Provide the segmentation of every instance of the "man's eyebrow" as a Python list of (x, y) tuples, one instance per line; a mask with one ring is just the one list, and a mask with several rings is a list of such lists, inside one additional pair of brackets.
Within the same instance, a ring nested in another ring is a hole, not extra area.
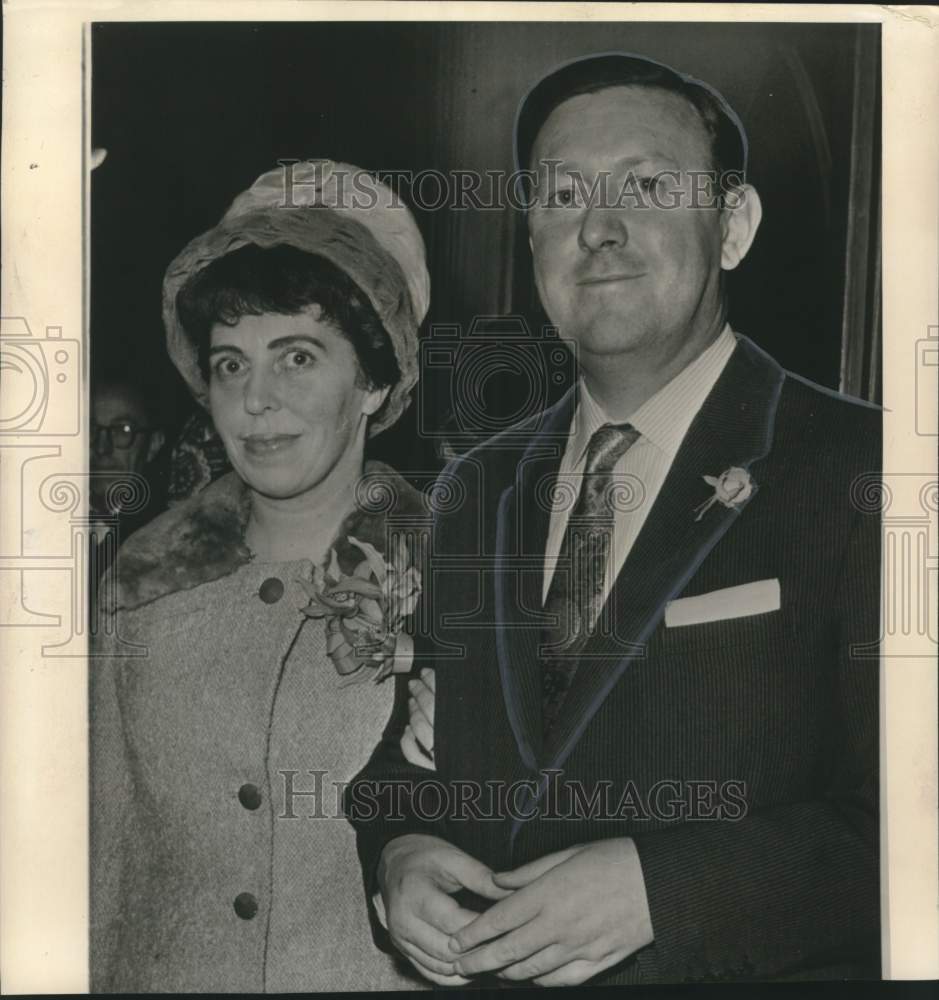
[(143, 423), (145, 422), (144, 418), (129, 412), (119, 412), (119, 413), (110, 417), (109, 424), (120, 423)]
[[(642, 164), (649, 163), (662, 164), (677, 169), (678, 163), (672, 156), (660, 151), (651, 151), (644, 154), (625, 157), (616, 161), (615, 167), (628, 169)], [(556, 167), (556, 172), (561, 175), (579, 174), (583, 177), (584, 171), (578, 161), (568, 161), (549, 158), (541, 162), (543, 166), (548, 163)]]
[(639, 156), (628, 157), (618, 161), (618, 165), (628, 167), (650, 162), (657, 163), (666, 163), (674, 167), (678, 166), (677, 162), (670, 156), (663, 152), (653, 151), (647, 154)]

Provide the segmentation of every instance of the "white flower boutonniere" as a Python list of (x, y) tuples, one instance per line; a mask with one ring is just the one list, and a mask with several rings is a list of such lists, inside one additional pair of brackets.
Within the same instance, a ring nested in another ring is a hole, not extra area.
[(706, 512), (714, 503), (719, 502), (726, 507), (731, 508), (738, 506), (747, 500), (756, 488), (749, 473), (745, 468), (731, 467), (717, 477), (704, 475), (703, 479), (715, 489), (714, 495), (695, 509), (697, 514), (695, 521), (700, 521)]

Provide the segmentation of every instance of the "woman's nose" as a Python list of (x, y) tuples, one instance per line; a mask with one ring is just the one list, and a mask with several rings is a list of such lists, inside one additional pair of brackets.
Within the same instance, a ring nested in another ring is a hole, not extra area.
[(248, 412), (256, 415), (272, 409), (276, 409), (279, 405), (277, 395), (276, 376), (272, 371), (261, 368), (254, 368), (249, 375), (245, 388), (245, 407)]
[(585, 212), (579, 236), (580, 242), (583, 248), (595, 253), (600, 253), (610, 250), (622, 248), (629, 240), (624, 209), (617, 207), (591, 206)]

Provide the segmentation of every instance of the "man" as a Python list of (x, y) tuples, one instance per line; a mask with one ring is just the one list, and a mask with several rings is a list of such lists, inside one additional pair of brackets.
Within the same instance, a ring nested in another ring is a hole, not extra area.
[(90, 431), (91, 513), (95, 527), (97, 568), (95, 575), (99, 577), (110, 563), (118, 545), (162, 509), (162, 481), (154, 465), (166, 439), (155, 406), (145, 388), (125, 375), (101, 376), (93, 382), (91, 398), (92, 422)]
[(538, 292), (552, 321), (576, 348), (581, 380), (555, 407), (450, 464), (441, 479), (466, 501), (436, 516), (428, 588), (436, 670), (434, 780), (451, 794), (449, 812), (440, 818), (414, 784), (427, 776), (399, 748), (409, 717), (405, 685), (384, 739), (348, 797), (368, 889), (389, 940), (434, 983), (460, 984), (481, 976), (546, 985), (878, 975), (877, 716), (880, 522), (853, 498), (880, 462), (880, 412), (793, 376), (727, 325), (723, 275), (744, 259), (760, 222), (760, 199), (745, 179), (746, 141), (738, 119), (714, 90), (657, 64), (629, 56), (603, 55), (564, 66), (539, 83), (522, 102), (516, 133), (518, 161), (538, 175), (528, 219)]

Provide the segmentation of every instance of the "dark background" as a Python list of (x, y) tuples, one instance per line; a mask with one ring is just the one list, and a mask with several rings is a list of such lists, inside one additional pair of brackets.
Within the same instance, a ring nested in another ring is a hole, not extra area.
[[(101, 23), (92, 28), (92, 145), (107, 147), (108, 158), (93, 174), (91, 216), (91, 339), (93, 371), (128, 368), (158, 389), (167, 417), (177, 427), (193, 408), (185, 389), (165, 355), (160, 310), (161, 275), (188, 240), (215, 224), (234, 196), (280, 159), (332, 158), (376, 170), (512, 170), (512, 120), (524, 91), (557, 63), (589, 52), (623, 50), (650, 56), (709, 82), (722, 92), (744, 121), (751, 144), (750, 177), (764, 200), (764, 222), (749, 256), (730, 277), (731, 322), (788, 367), (822, 384), (868, 398), (879, 398), (879, 26), (806, 24), (334, 23), (251, 24)], [(433, 298), (424, 336), (433, 324), (457, 324), (466, 331), (478, 315), (520, 314), (536, 337), (546, 321), (535, 296), (523, 216), (518, 211), (441, 211), (416, 212), (427, 246)], [(421, 399), (395, 428), (376, 440), (374, 453), (405, 469), (429, 469), (440, 462), (429, 428), (444, 426), (452, 396), (452, 373), (438, 369), (425, 375)], [(502, 374), (483, 385), (483, 401), (496, 415), (518, 404), (511, 374)], [(554, 383), (547, 392), (552, 400), (565, 387)]]

